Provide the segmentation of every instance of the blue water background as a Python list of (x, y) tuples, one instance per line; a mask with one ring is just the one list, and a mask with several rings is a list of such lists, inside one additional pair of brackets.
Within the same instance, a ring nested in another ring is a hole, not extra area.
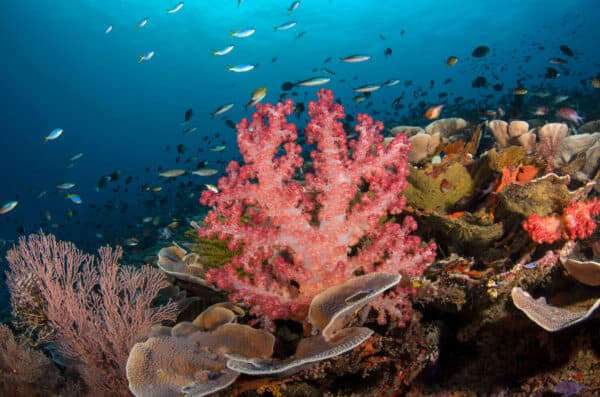
[[(405, 102), (415, 101), (409, 93), (420, 86), (430, 93), (422, 99), (430, 105), (438, 105), (437, 93), (447, 90), (449, 103), (458, 96), (480, 100), (492, 92), (492, 104), (505, 105), (518, 78), (530, 73), (524, 84), (529, 87), (549, 83), (541, 78), (550, 57), (563, 57), (558, 47), (565, 43), (577, 53), (564, 68), (571, 73), (550, 82), (555, 92), (584, 89), (579, 80), (588, 80), (599, 72), (599, 2), (592, 0), (429, 0), (407, 1), (304, 0), (292, 16), (286, 13), (291, 1), (247, 0), (238, 6), (235, 0), (186, 1), (182, 11), (170, 16), (164, 11), (176, 5), (176, 1), (23, 0), (6, 2), (0, 15), (0, 90), (2, 94), (0, 148), (0, 204), (17, 199), (20, 205), (13, 211), (0, 217), (0, 239), (15, 240), (19, 226), (29, 233), (41, 226), (63, 238), (94, 247), (102, 243), (116, 243), (132, 232), (125, 225), (139, 224), (142, 217), (160, 215), (164, 221), (200, 207), (197, 200), (204, 183), (216, 183), (217, 177), (187, 176), (171, 184), (159, 179), (157, 167), (177, 168), (175, 146), (182, 143), (188, 148), (183, 158), (193, 156), (210, 161), (236, 159), (235, 131), (225, 126), (222, 118), (213, 119), (208, 115), (224, 102), (237, 104), (226, 116), (236, 122), (252, 113), (243, 109), (254, 88), (268, 87), (267, 101), (277, 101), (281, 84), (324, 74), (312, 68), (326, 67), (337, 73), (326, 87), (334, 90), (349, 114), (364, 111), (367, 101), (357, 105), (352, 100), (354, 87), (396, 78), (404, 83), (374, 93), (370, 110), (389, 111), (392, 100), (407, 90)], [(53, 186), (65, 182), (74, 182), (84, 204), (75, 205)], [(471, 88), (471, 81), (480, 74), (494, 82), (504, 82), (503, 92)], [(94, 189), (101, 176), (120, 169), (122, 178), (99, 192)], [(225, 153), (209, 153), (203, 137), (218, 133), (222, 134), (210, 144), (228, 143)], [(372, 55), (370, 62), (355, 64), (339, 63), (338, 58), (357, 53)], [(181, 125), (186, 108), (195, 110), (191, 125), (199, 130), (186, 136)], [(225, 66), (242, 63), (260, 63), (258, 68), (248, 73), (230, 73)], [(193, 197), (175, 198), (176, 184), (191, 179)], [(253, 25), (257, 34), (245, 39), (229, 37), (229, 31)], [(296, 100), (305, 102), (315, 98), (316, 88), (299, 88)], [(482, 43), (492, 49), (485, 58), (473, 59), (470, 51)], [(149, 209), (140, 203), (157, 196), (169, 198), (164, 204)], [(230, 44), (237, 46), (231, 54), (215, 58), (210, 52)], [(59, 126), (65, 132), (58, 140), (44, 143), (42, 138)], [(293, 19), (299, 24), (289, 31), (275, 31), (273, 27)], [(162, 193), (141, 192), (141, 184), (163, 185)], [(67, 168), (67, 159), (80, 151), (85, 154), (74, 168)], [(150, 62), (137, 63), (138, 57), (152, 49), (156, 54)], [(459, 63), (451, 69), (444, 64), (449, 55), (459, 56)], [(125, 191), (123, 181), (127, 176), (138, 177)], [(139, 30), (135, 25), (146, 16), (150, 18), (147, 26)], [(43, 222), (43, 211), (49, 211), (53, 219)], [(71, 218), (65, 213), (70, 207), (78, 212)], [(115, 27), (110, 34), (103, 33), (108, 24)], [(424, 119), (414, 119), (411, 124), (427, 124)], [(446, 77), (454, 80), (448, 85), (440, 84)], [(413, 87), (405, 87), (404, 80), (413, 80)], [(41, 191), (48, 191), (46, 197), (36, 198)], [(195, 163), (183, 165), (191, 172)], [(389, 46), (392, 56), (383, 56)], [(432, 78), (437, 84), (429, 90)]]

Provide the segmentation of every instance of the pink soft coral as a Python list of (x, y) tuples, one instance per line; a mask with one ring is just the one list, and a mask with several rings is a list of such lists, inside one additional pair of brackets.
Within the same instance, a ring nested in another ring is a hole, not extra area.
[(594, 217), (600, 215), (600, 200), (595, 198), (588, 201), (582, 202), (573, 202), (563, 210), (562, 216), (554, 215), (546, 216), (542, 217), (536, 214), (531, 214), (523, 224), (523, 228), (528, 232), (532, 240), (539, 244), (546, 243), (552, 243), (563, 238), (571, 240), (582, 239), (591, 236), (596, 227)]
[[(359, 273), (386, 272), (419, 276), (434, 257), (435, 248), (433, 244), (422, 246), (420, 239), (410, 234), (416, 227), (415, 221), (407, 216), (401, 224), (386, 221), (389, 214), (400, 214), (406, 202), (400, 193), (406, 187), (408, 143), (404, 135), (398, 136), (385, 148), (381, 132), (383, 125), (366, 115), (357, 116), (359, 139), (348, 142), (343, 126), (338, 120), (344, 117), (343, 106), (334, 103), (332, 91), (320, 90), (317, 101), (309, 104), (310, 121), (306, 129), (307, 142), (316, 146), (312, 153), (314, 172), (305, 174), (305, 184), (291, 178), (303, 165), (296, 127), (285, 119), (294, 111), (291, 99), (276, 105), (258, 105), (251, 122), (244, 118), (238, 125), (238, 143), (245, 165), (232, 161), (227, 168), (228, 175), (220, 179), (217, 193), (208, 190), (202, 193), (201, 204), (214, 206), (205, 219), (206, 225), (198, 231), (201, 237), (215, 236), (229, 240), (230, 249), (241, 248), (241, 253), (221, 269), (211, 269), (206, 279), (231, 292), (230, 300), (248, 305), (251, 312), (263, 320), (286, 319), (304, 320), (312, 298), (326, 288), (340, 284)], [(397, 320), (404, 320), (401, 310), (407, 303), (395, 300), (379, 302), (378, 310), (392, 314)]]

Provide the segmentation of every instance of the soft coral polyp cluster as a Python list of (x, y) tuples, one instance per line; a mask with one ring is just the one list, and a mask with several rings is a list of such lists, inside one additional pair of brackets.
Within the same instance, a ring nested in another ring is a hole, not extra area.
[(540, 216), (536, 214), (531, 214), (523, 224), (523, 228), (527, 231), (531, 239), (538, 244), (547, 243), (553, 243), (561, 239), (573, 240), (586, 238), (592, 235), (596, 227), (596, 223), (594, 218), (600, 214), (600, 201), (597, 197), (588, 201), (574, 202), (568, 205), (563, 211), (563, 215)]
[[(383, 146), (382, 124), (365, 115), (357, 116), (357, 139), (349, 141), (340, 119), (344, 117), (343, 107), (334, 102), (332, 91), (320, 90), (317, 101), (309, 104), (310, 121), (305, 130), (307, 142), (315, 147), (311, 154), (314, 171), (305, 173), (304, 183), (292, 178), (303, 166), (302, 148), (297, 142), (297, 127), (286, 120), (293, 110), (293, 102), (259, 105), (250, 122), (244, 118), (238, 125), (238, 144), (243, 160), (243, 165), (234, 161), (229, 164), (226, 175), (220, 179), (217, 193), (208, 190), (202, 193), (201, 204), (214, 207), (205, 218), (205, 226), (199, 229), (199, 236), (227, 239), (231, 249), (241, 248), (241, 253), (221, 269), (211, 269), (207, 275), (207, 280), (230, 292), (230, 300), (249, 306), (251, 312), (264, 320), (285, 319), (303, 320), (313, 297), (324, 290), (363, 273), (386, 272), (419, 276), (434, 257), (434, 244), (424, 245), (418, 237), (410, 234), (416, 227), (414, 220), (407, 216), (401, 224), (389, 221), (390, 214), (400, 214), (406, 202), (400, 194), (406, 186), (408, 143), (404, 135), (396, 136), (388, 146)], [(392, 300), (380, 302), (377, 308), (397, 317), (403, 317), (398, 311), (407, 304)]]

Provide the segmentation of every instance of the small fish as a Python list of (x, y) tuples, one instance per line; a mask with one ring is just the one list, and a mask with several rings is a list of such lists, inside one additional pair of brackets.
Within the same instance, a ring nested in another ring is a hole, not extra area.
[(232, 108), (234, 107), (234, 103), (228, 103), (218, 107), (216, 110), (211, 113), (211, 116), (214, 117), (218, 115), (220, 115), (226, 112)]
[(181, 10), (183, 8), (184, 4), (184, 2), (179, 2), (175, 7), (171, 9), (167, 9), (166, 12), (168, 14), (174, 14)]
[(552, 67), (548, 67), (546, 72), (544, 76), (545, 78), (550, 79), (558, 78), (560, 75), (559, 71), (556, 69)]
[(217, 174), (219, 171), (217, 169), (207, 168), (200, 168), (200, 169), (193, 171), (192, 174), (200, 176), (211, 176)]
[(113, 25), (109, 25), (105, 28), (104, 33), (107, 34), (111, 33), (113, 29)]
[(158, 192), (162, 191), (162, 187), (160, 186), (152, 186), (154, 187), (150, 187), (148, 190), (152, 192)]
[(78, 204), (82, 204), (82, 200), (79, 195), (75, 194), (68, 194), (66, 197), (66, 198), (71, 200), (73, 203)]
[(186, 173), (186, 171), (182, 169), (171, 169), (159, 173), (159, 176), (168, 178), (180, 176)]
[(209, 190), (215, 193), (218, 193), (219, 191), (217, 187), (213, 184), (205, 184), (205, 187)]
[(353, 89), (354, 92), (364, 93), (368, 93), (376, 91), (380, 89), (381, 87), (381, 85), (373, 84), (368, 84)]
[(565, 45), (561, 45), (559, 48), (562, 53), (567, 56), (572, 57), (574, 56), (574, 54), (573, 50), (569, 47)]
[(306, 31), (302, 31), (296, 35), (294, 39), (297, 40), (304, 36), (307, 32)]
[(526, 88), (522, 87), (518, 87), (513, 90), (513, 94), (517, 96), (522, 96), (527, 94), (528, 92), (528, 90)]
[(219, 145), (217, 146), (211, 147), (207, 150), (214, 152), (221, 152), (225, 150), (226, 148), (226, 146), (224, 145)]
[(1, 207), (0, 208), (0, 214), (5, 214), (15, 209), (18, 204), (18, 201), (11, 201), (9, 202), (8, 202)]
[(383, 85), (381, 86), (390, 87), (400, 84), (400, 80), (396, 79), (391, 79), (389, 80), (388, 80), (381, 84)]
[(246, 105), (246, 109), (250, 108), (250, 107), (254, 106), (265, 98), (267, 94), (267, 87), (262, 87), (258, 88), (253, 92), (249, 101)]
[(330, 82), (332, 78), (326, 77), (315, 77), (304, 80), (295, 83), (296, 86), (311, 87), (325, 84)]
[(135, 26), (139, 29), (140, 29), (144, 27), (148, 24), (149, 20), (149, 18), (144, 18)]
[(591, 79), (591, 84), (595, 89), (599, 89), (600, 87), (600, 78), (596, 77), (595, 77)]
[(212, 55), (217, 56), (223, 56), (228, 54), (236, 47), (233, 45), (229, 45), (219, 50), (216, 50), (212, 51)]
[(295, 11), (300, 5), (300, 1), (295, 1), (289, 6), (288, 11), (288, 15)]
[(567, 63), (567, 60), (560, 58), (550, 58), (549, 63), (558, 65), (562, 65)]
[(490, 48), (484, 45), (483, 45), (476, 47), (472, 52), (472, 56), (476, 58), (480, 58), (485, 56), (489, 53), (490, 49)]
[(193, 115), (193, 110), (194, 109), (190, 108), (186, 110), (184, 116), (184, 123), (186, 123), (190, 121)]
[(275, 31), (283, 31), (288, 30), (296, 26), (298, 22), (294, 21), (290, 21), (288, 22), (287, 22), (275, 27), (274, 28)]
[(138, 63), (139, 63), (151, 60), (155, 54), (155, 52), (154, 51), (150, 51), (145, 54), (138, 57)]
[(39, 199), (43, 197), (47, 194), (47, 191), (45, 190), (41, 192), (37, 195), (37, 197), (35, 198)]
[(459, 59), (455, 56), (449, 56), (446, 61), (446, 65), (450, 67), (456, 65)]
[(545, 106), (538, 106), (533, 113), (533, 115), (538, 116), (544, 116), (548, 114), (549, 112), (549, 108)]
[(541, 89), (533, 92), (531, 94), (539, 98), (545, 98), (550, 96), (551, 94), (550, 92), (546, 90)]
[(63, 131), (63, 129), (61, 128), (57, 128), (53, 130), (52, 130), (49, 135), (48, 135), (43, 139), (46, 141), (54, 140), (58, 138), (62, 135)]
[(388, 47), (384, 51), (384, 56), (388, 57), (392, 55), (392, 49)]
[(255, 33), (256, 29), (252, 27), (248, 27), (248, 28), (241, 29), (237, 31), (233, 31), (231, 32), (231, 36), (238, 38), (245, 38), (249, 37)]
[(553, 101), (554, 104), (558, 104), (563, 102), (570, 98), (569, 97), (568, 95), (556, 95)]
[(442, 104), (443, 105), (439, 105), (428, 108), (423, 115), (423, 117), (429, 120), (431, 120), (439, 118), (441, 112), (444, 105)]
[(570, 121), (576, 124), (580, 124), (584, 121), (582, 117), (577, 113), (577, 111), (571, 108), (567, 107), (562, 107), (557, 111), (556, 116), (563, 119)]
[(367, 61), (371, 59), (371, 56), (367, 55), (355, 54), (340, 59), (341, 62), (350, 63), (358, 63)]
[(253, 70), (254, 68), (258, 66), (258, 62), (257, 64), (243, 64), (232, 66), (227, 66), (227, 70), (233, 72), (239, 73), (246, 72)]
[(197, 129), (197, 127), (189, 127), (185, 129), (182, 131), (185, 133), (192, 133), (196, 131)]
[(84, 154), (82, 153), (77, 153), (68, 159), (69, 162), (73, 162), (78, 160), (83, 157)]
[(357, 95), (352, 98), (352, 100), (356, 103), (360, 103), (367, 99), (366, 98), (365, 96), (361, 94), (362, 95)]
[(126, 246), (130, 246), (133, 247), (137, 246), (139, 244), (139, 240), (137, 238), (133, 237), (128, 237), (130, 238), (127, 238), (123, 241)]
[(56, 185), (56, 188), (60, 190), (68, 190), (76, 186), (75, 183), (65, 182), (67, 183), (61, 183), (63, 184)]
[(329, 69), (325, 68), (321, 68), (320, 70), (325, 73), (332, 75), (336, 75), (337, 74), (333, 71)]

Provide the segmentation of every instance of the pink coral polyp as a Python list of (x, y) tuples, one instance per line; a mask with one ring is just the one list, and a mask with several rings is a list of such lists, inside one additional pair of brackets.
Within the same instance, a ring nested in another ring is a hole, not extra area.
[[(408, 141), (404, 135), (398, 135), (387, 147), (383, 145), (382, 123), (374, 121), (368, 115), (358, 115), (356, 128), (358, 139), (349, 141), (340, 119), (344, 117), (343, 107), (335, 102), (331, 91), (320, 90), (317, 101), (309, 104), (310, 121), (305, 130), (307, 142), (316, 148), (310, 153), (313, 172), (304, 172), (304, 181), (292, 179), (303, 167), (302, 147), (297, 143), (297, 127), (286, 120), (293, 110), (292, 100), (275, 105), (259, 103), (250, 123), (246, 118), (238, 124), (238, 142), (244, 165), (232, 161), (227, 168), (228, 174), (219, 180), (219, 192), (204, 191), (200, 203), (213, 207), (205, 219), (205, 226), (198, 230), (200, 236), (228, 239), (231, 248), (241, 248), (241, 253), (221, 269), (211, 269), (207, 275), (207, 280), (230, 292), (230, 300), (249, 306), (251, 312), (263, 320), (286, 319), (303, 320), (313, 297), (324, 290), (364, 273), (381, 272), (419, 276), (434, 257), (435, 245), (422, 245), (420, 238), (410, 234), (416, 227), (415, 221), (407, 216), (401, 224), (385, 221), (392, 214), (401, 214), (406, 202), (400, 194), (406, 186)], [(391, 300), (381, 301), (374, 308), (400, 318), (399, 309), (404, 310), (407, 304)]]
[(527, 231), (531, 239), (538, 244), (547, 243), (552, 243), (566, 237), (570, 240), (582, 239), (591, 236), (597, 226), (594, 218), (600, 214), (600, 200), (595, 198), (588, 201), (582, 202), (573, 202), (563, 210), (562, 216), (554, 215), (546, 216), (542, 217), (536, 214), (531, 214), (523, 224), (524, 231)]

